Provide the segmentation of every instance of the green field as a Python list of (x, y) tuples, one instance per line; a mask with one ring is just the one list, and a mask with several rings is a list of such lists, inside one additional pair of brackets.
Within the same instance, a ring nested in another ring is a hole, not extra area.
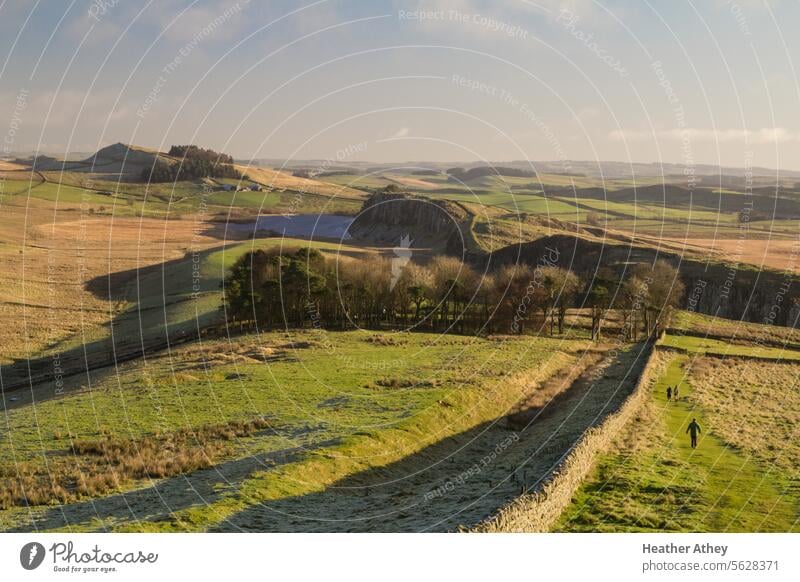
[(690, 336), (668, 335), (663, 339), (663, 345), (698, 354), (729, 357), (742, 356), (757, 358), (783, 360), (800, 360), (800, 351), (788, 349), (739, 343), (733, 343), (729, 341)]
[(104, 205), (109, 206), (114, 204), (114, 196), (107, 195), (71, 186), (48, 182), (43, 183), (34, 181), (31, 185), (29, 180), (6, 180), (4, 187), (5, 195), (13, 195), (17, 197), (29, 196), (38, 199), (53, 202), (59, 202), (67, 204), (81, 204)]
[[(593, 474), (582, 486), (561, 519), (556, 531), (643, 531), (736, 532), (797, 531), (800, 499), (790, 466), (797, 458), (789, 458), (783, 467), (778, 467), (765, 456), (760, 458), (745, 446), (732, 440), (736, 430), (746, 430), (751, 424), (770, 431), (762, 424), (796, 419), (797, 406), (786, 412), (771, 406), (769, 419), (760, 419), (746, 414), (745, 404), (749, 399), (726, 410), (727, 423), (734, 428), (727, 430), (710, 407), (708, 398), (698, 392), (688, 356), (662, 356), (665, 364), (664, 372), (653, 388), (652, 399), (634, 422), (618, 438), (614, 451), (601, 457)], [(695, 416), (703, 429), (697, 450), (690, 447), (686, 427)], [(785, 384), (772, 385), (768, 398), (777, 401), (792, 388)], [(666, 387), (680, 384), (680, 402), (666, 401)], [(756, 383), (746, 388), (755, 392), (759, 389)]]
[(700, 207), (667, 207), (650, 203), (625, 202), (615, 202), (585, 198), (570, 198), (560, 197), (566, 202), (570, 202), (580, 207), (588, 207), (603, 213), (608, 213), (612, 215), (621, 215), (640, 220), (649, 220), (691, 222), (714, 224), (738, 224), (736, 216), (732, 214), (727, 214)]
[(476, 204), (498, 207), (516, 213), (529, 213), (555, 217), (564, 220), (579, 221), (586, 218), (587, 211), (580, 210), (569, 204), (563, 202), (552, 200), (540, 195), (523, 193), (492, 192), (488, 193), (470, 194), (471, 193), (458, 194), (449, 193), (443, 194), (431, 193), (425, 194), (435, 199), (441, 198)]
[[(91, 475), (118, 471), (94, 456), (71, 452), (72, 443), (91, 442), (143, 443), (163, 440), (177, 432), (190, 435), (231, 422), (265, 419), (270, 427), (232, 439), (213, 455), (213, 469), (164, 480), (122, 480), (111, 489), (99, 492), (90, 504), (84, 495), (61, 507), (10, 508), (0, 512), (1, 529), (24, 528), (86, 530), (105, 528), (143, 530), (206, 529), (260, 501), (288, 499), (321, 491), (335, 480), (401, 459), (432, 443), (495, 417), (519, 399), (518, 384), (509, 380), (518, 372), (541, 378), (572, 361), (571, 353), (585, 343), (531, 337), (494, 340), (424, 334), (377, 335), (367, 332), (309, 331), (274, 333), (205, 342), (121, 366), (117, 372), (98, 370), (92, 374), (91, 390), (84, 382), (73, 384), (68, 395), (49, 399), (43, 393), (37, 406), (21, 406), (7, 410), (0, 450), (0, 463), (14, 473), (28, 475), (32, 483), (63, 478), (66, 482), (74, 466)], [(204, 448), (190, 438), (176, 454)], [(139, 497), (152, 499), (149, 505), (125, 509)], [(124, 500), (116, 493), (130, 491)]]
[(291, 191), (275, 192), (229, 192), (218, 190), (210, 190), (199, 182), (187, 182), (148, 184), (89, 180), (87, 175), (78, 173), (59, 173), (47, 172), (49, 182), (41, 182), (36, 174), (32, 180), (3, 179), (1, 194), (3, 203), (25, 204), (30, 199), (54, 203), (56, 208), (68, 209), (86, 205), (92, 214), (105, 215), (154, 217), (192, 215), (201, 211), (224, 216), (230, 213), (251, 215), (255, 212), (332, 213), (356, 214), (360, 207), (359, 201)]

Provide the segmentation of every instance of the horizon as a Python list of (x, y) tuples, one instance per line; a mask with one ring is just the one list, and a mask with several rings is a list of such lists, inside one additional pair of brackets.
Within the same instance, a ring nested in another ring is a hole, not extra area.
[[(259, 162), (282, 162), (285, 167), (304, 164), (323, 163), (332, 167), (352, 165), (382, 165), (401, 167), (414, 166), (420, 164), (463, 166), (480, 165), (497, 168), (501, 168), (505, 165), (531, 164), (533, 171), (536, 164), (556, 165), (565, 162), (580, 164), (593, 164), (599, 167), (605, 164), (614, 164), (634, 166), (643, 165), (685, 168), (693, 166), (686, 163), (658, 161), (642, 162), (608, 159), (595, 160), (581, 159), (558, 160), (548, 159), (468, 160), (464, 159), (458, 160), (388, 160), (380, 162), (354, 158), (343, 161), (327, 158), (300, 158), (291, 160), (279, 157), (263, 157), (233, 156), (237, 163), (243, 164)], [(719, 170), (758, 171), (781, 173), (800, 174), (800, 169), (766, 167), (760, 166), (733, 166), (699, 163), (692, 165), (696, 168), (706, 168)], [(17, 158), (22, 159), (38, 156), (54, 157), (63, 156), (64, 152), (53, 150), (44, 150), (40, 151), (17, 151), (6, 152), (3, 157), (10, 159)], [(156, 150), (156, 147), (138, 144), (128, 144), (118, 141), (110, 143), (93, 151), (68, 151), (67, 156), (85, 155), (91, 157), (104, 148), (116, 145), (130, 146)], [(205, 144), (192, 144), (204, 148)], [(167, 153), (165, 148), (158, 153)], [(762, 177), (766, 174), (758, 174)], [(577, 169), (573, 174), (578, 173)]]

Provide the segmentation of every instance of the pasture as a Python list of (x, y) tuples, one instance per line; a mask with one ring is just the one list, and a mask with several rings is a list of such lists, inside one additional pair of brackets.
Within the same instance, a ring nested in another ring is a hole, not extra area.
[[(502, 415), (528, 390), (577, 358), (587, 342), (536, 338), (483, 339), (422, 334), (382, 334), (311, 330), (286, 333), (270, 333), (203, 342), (74, 379), (65, 394), (55, 395), (47, 384), (37, 388), (37, 407), (21, 403), (9, 409), (0, 453), (5, 479), (23, 478), (31, 492), (58, 486), (51, 506), (24, 508), (6, 496), (0, 518), (1, 528), (93, 530), (107, 528), (130, 530), (207, 529), (261, 501), (288, 499), (320, 492), (337, 480), (402, 459), (439, 441)], [(182, 454), (183, 464), (131, 469), (129, 457), (160, 443), (167, 443), (176, 457)], [(80, 486), (74, 468), (93, 479), (89, 488)], [(211, 440), (209, 436), (228, 433), (233, 436)], [(96, 454), (111, 449), (131, 453)], [(97, 477), (105, 473), (116, 476), (108, 481)]]

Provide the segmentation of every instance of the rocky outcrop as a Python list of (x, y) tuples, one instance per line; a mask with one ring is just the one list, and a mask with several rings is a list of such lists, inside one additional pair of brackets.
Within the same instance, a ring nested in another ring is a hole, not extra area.
[(403, 240), (411, 240), (412, 247), (433, 249), (457, 256), (463, 256), (474, 251), (476, 246), (470, 230), (473, 217), (463, 206), (456, 202), (444, 200), (437, 200), (405, 193), (389, 192), (378, 192), (365, 201), (361, 210), (348, 230), (353, 238), (379, 244), (396, 246)]
[(523, 263), (535, 266), (545, 260), (560, 267), (570, 269), (585, 280), (591, 280), (601, 268), (610, 270), (618, 282), (623, 280), (627, 269), (638, 263), (651, 263), (658, 259), (665, 260), (677, 267), (685, 287), (682, 308), (719, 317), (756, 323), (796, 327), (800, 314), (800, 289), (795, 276), (742, 264), (734, 265), (707, 262), (650, 247), (614, 242), (598, 242), (577, 236), (562, 234), (540, 238), (531, 242), (506, 247), (482, 258), (490, 269), (506, 264)]
[(461, 203), (445, 200), (439, 200), (403, 193), (383, 191), (368, 198), (349, 231), (354, 238), (379, 244), (397, 246), (404, 240), (411, 240), (412, 248), (426, 248), (460, 257), (470, 262), (480, 271), (491, 271), (504, 265), (524, 263), (534, 267), (546, 263), (571, 270), (587, 282), (596, 277), (600, 269), (610, 270), (618, 282), (623, 281), (627, 271), (635, 264), (665, 260), (678, 268), (685, 287), (682, 308), (719, 317), (756, 323), (795, 327), (800, 317), (800, 288), (794, 276), (742, 264), (734, 265), (707, 262), (698, 257), (684, 256), (653, 247), (634, 244), (608, 237), (602, 242), (579, 234), (562, 233), (506, 247), (487, 254), (476, 242), (472, 230), (474, 217)]

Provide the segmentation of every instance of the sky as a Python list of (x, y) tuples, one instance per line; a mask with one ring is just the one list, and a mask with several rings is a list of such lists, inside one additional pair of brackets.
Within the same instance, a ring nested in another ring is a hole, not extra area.
[(0, 0), (0, 153), (36, 151), (59, 153), (88, 152), (119, 141), (167, 150), (171, 144), (193, 143), (229, 153), (240, 159), (270, 158), (376, 162), (549, 160), (603, 160), (800, 169), (800, 88), (795, 61), (800, 57), (800, 2), (793, 0), (597, 0), (348, 0), (224, 0), (215, 2), (195, 0)]

